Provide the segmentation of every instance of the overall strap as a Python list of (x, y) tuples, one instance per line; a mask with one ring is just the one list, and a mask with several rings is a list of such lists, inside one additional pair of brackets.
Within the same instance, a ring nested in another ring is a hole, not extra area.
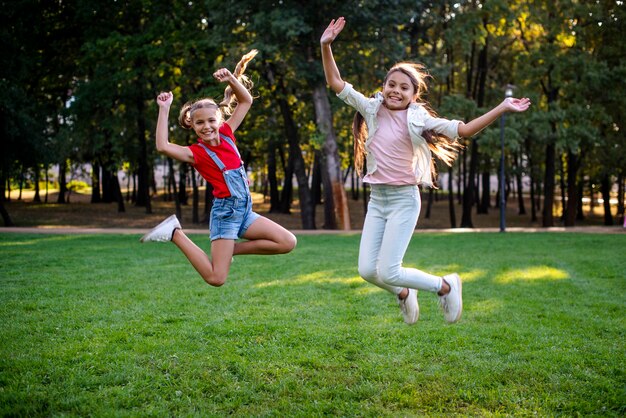
[(223, 172), (225, 170), (225, 166), (224, 164), (214, 152), (212, 151), (201, 142), (198, 142), (199, 145), (202, 146), (209, 156), (215, 163), (218, 166), (219, 170)]
[(232, 140), (232, 139), (225, 135), (221, 133), (220, 132), (220, 137), (228, 143), (235, 151), (243, 166), (243, 161), (241, 160), (241, 156), (235, 144)]

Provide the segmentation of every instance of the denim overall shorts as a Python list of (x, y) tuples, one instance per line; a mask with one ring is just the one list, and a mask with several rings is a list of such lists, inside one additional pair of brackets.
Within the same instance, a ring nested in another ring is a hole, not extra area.
[[(239, 168), (227, 170), (224, 164), (215, 153), (208, 148), (204, 144), (200, 143), (210, 157), (216, 164), (221, 171), (231, 196), (224, 198), (214, 198), (210, 218), (210, 235), (211, 241), (218, 239), (236, 239), (242, 237), (249, 227), (260, 215), (252, 211), (252, 201), (246, 172), (242, 161)], [(241, 157), (235, 144), (228, 136), (220, 134), (221, 139), (225, 141), (233, 148), (241, 161)]]

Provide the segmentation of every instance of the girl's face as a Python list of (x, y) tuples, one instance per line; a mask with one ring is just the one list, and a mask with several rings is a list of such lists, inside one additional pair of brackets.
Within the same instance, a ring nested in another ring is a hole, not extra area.
[(401, 71), (394, 71), (388, 76), (383, 88), (384, 105), (391, 110), (401, 110), (406, 109), (413, 100), (415, 100), (416, 92), (409, 76)]
[(222, 118), (221, 113), (217, 107), (212, 106), (210, 107), (200, 108), (195, 110), (191, 118), (192, 120), (192, 127), (195, 132), (202, 141), (208, 143), (212, 141), (219, 141), (219, 128)]

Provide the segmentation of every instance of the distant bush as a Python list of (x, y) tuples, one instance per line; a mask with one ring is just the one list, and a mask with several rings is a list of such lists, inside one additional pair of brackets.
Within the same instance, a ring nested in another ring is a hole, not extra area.
[(89, 188), (89, 186), (86, 182), (77, 180), (71, 180), (67, 185), (68, 190), (75, 191), (84, 190), (88, 188)]

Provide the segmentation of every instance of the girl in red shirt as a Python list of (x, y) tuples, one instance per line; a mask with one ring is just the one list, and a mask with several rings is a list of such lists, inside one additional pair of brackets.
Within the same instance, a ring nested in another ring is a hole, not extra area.
[[(213, 75), (218, 81), (227, 83), (223, 101), (218, 104), (212, 99), (206, 98), (184, 104), (179, 116), (179, 122), (183, 128), (194, 130), (198, 137), (198, 142), (190, 146), (181, 146), (168, 141), (168, 118), (173, 96), (171, 92), (162, 92), (157, 97), (159, 112), (156, 131), (156, 147), (159, 152), (177, 160), (191, 164), (213, 188), (214, 200), (210, 217), (211, 258), (188, 238), (175, 215), (171, 216), (141, 238), (141, 242), (156, 241), (172, 241), (183, 253), (206, 282), (213, 286), (222, 286), (226, 281), (233, 256), (245, 254), (279, 254), (291, 252), (296, 244), (296, 237), (280, 225), (252, 211), (252, 202), (245, 170), (235, 143), (234, 132), (240, 125), (251, 106), (253, 100), (249, 90), (251, 83), (243, 74), (247, 63), (257, 54), (256, 49), (242, 58), (235, 70), (235, 74), (224, 68), (217, 70)], [(231, 110), (232, 93), (236, 97), (236, 106)], [(235, 241), (241, 237), (246, 241)]]

